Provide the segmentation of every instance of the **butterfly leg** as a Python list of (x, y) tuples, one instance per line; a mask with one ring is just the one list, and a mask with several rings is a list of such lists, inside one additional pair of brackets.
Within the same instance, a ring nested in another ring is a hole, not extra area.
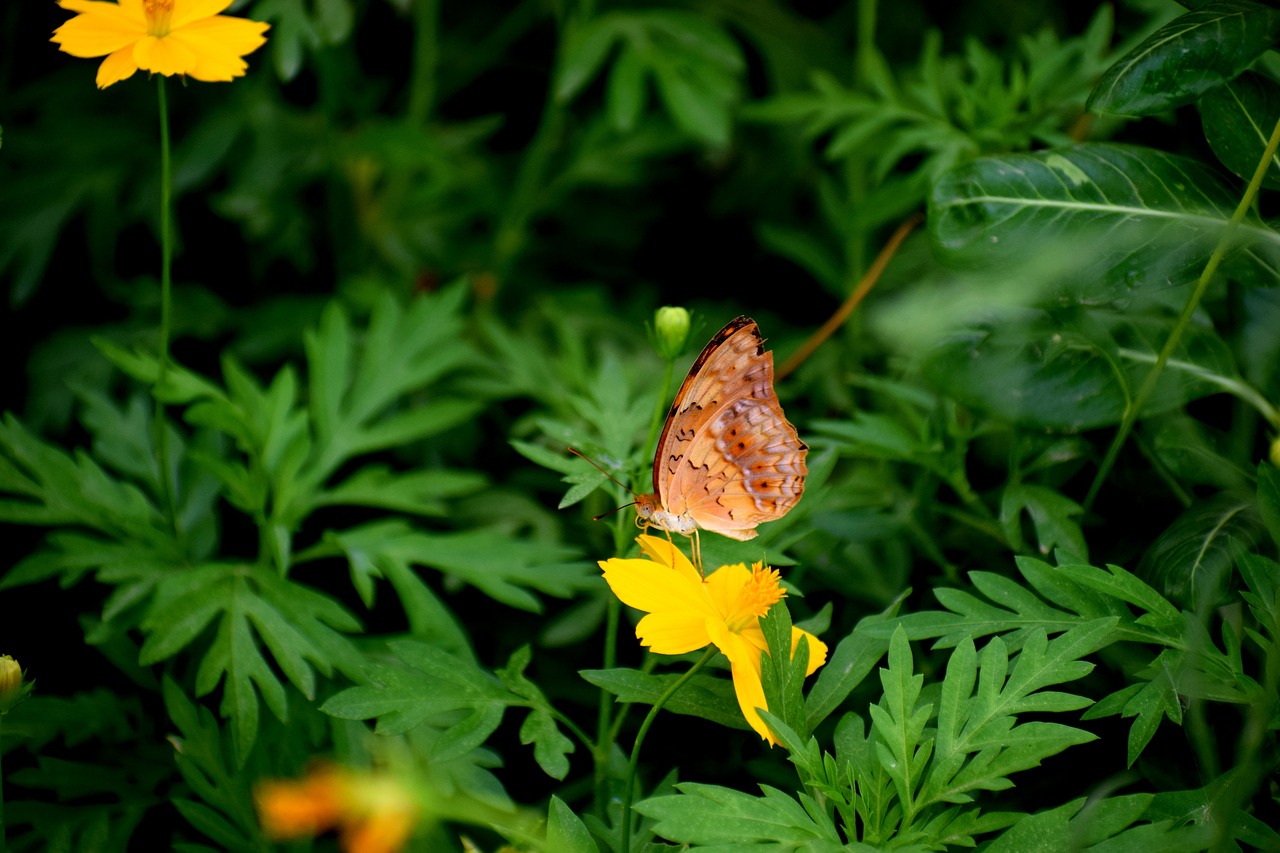
[(702, 565), (699, 529), (695, 527), (691, 533), (691, 537), (693, 562), (699, 573), (699, 575), (705, 579), (705, 575)]

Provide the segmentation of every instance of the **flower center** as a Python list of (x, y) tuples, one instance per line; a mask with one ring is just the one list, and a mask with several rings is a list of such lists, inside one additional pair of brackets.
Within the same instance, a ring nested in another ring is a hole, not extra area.
[(780, 576), (777, 570), (765, 567), (758, 562), (753, 565), (751, 577), (742, 587), (726, 619), (726, 623), (730, 630), (737, 633), (754, 624), (756, 620), (764, 616), (775, 603), (785, 596), (785, 590), (780, 587)]
[(147, 22), (149, 35), (158, 38), (166, 36), (170, 31), (170, 21), (174, 5), (174, 0), (143, 0), (143, 9)]

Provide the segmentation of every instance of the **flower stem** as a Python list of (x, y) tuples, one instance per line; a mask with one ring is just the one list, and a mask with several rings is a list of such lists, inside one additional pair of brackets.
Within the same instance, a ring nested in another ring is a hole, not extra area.
[(164, 408), (159, 392), (166, 379), (169, 365), (169, 351), (171, 328), (172, 281), (171, 276), (172, 250), (172, 174), (167, 99), (164, 76), (157, 74), (158, 108), (160, 131), (160, 179), (161, 309), (158, 374), (153, 390), (154, 404), (154, 424), (159, 470), (159, 482), (162, 499), (175, 539), (180, 538), (175, 498), (170, 473), (168, 432), (165, 426)]
[(1216, 246), (1205, 266), (1196, 285), (1151, 369), (1145, 377), (1131, 404), (1127, 407), (1117, 432), (1100, 466), (1083, 504), (1087, 511), (1092, 506), (1138, 416), (1154, 392), (1157, 381), (1182, 338), (1193, 315), (1224, 257), (1237, 227), (1258, 194), (1262, 180), (1280, 144), (1280, 121), (1277, 121), (1256, 170), (1236, 208), (1223, 230)]
[(642, 723), (637, 733), (630, 758), (621, 807), (620, 827), (621, 825), (620, 853), (629, 853), (631, 840), (631, 807), (640, 752), (646, 734), (659, 712), (666, 702), (706, 664), (716, 652), (715, 646), (708, 646), (704, 653), (687, 672), (672, 684), (656, 701)]
[[(0, 767), (0, 853), (4, 853), (6, 849), (6, 838), (4, 816), (3, 785), (3, 779), (4, 779), (2, 767)], [(0, 761), (2, 761), (3, 750), (2, 749), (2, 732), (3, 714), (0, 714)]]
[(670, 391), (674, 374), (674, 362), (666, 359), (661, 393), (657, 399), (657, 403), (650, 422), (646, 442), (644, 446), (645, 458), (652, 456), (655, 451), (658, 438), (659, 425), (665, 422), (665, 417), (668, 411)]
[(407, 114), (408, 120), (415, 128), (424, 125), (430, 116), (435, 96), (438, 59), (438, 34), (439, 0), (413, 0), (414, 45)]

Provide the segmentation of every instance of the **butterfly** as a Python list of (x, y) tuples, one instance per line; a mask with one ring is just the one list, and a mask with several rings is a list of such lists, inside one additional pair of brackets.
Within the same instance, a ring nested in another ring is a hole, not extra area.
[(698, 530), (709, 530), (742, 542), (757, 536), (756, 525), (783, 517), (799, 501), (805, 487), (807, 447), (784, 414), (773, 386), (773, 360), (754, 321), (741, 315), (718, 332), (698, 356), (677, 393), (658, 442), (653, 465), (653, 492), (636, 497), (637, 523), (692, 537), (696, 564), (700, 565)]

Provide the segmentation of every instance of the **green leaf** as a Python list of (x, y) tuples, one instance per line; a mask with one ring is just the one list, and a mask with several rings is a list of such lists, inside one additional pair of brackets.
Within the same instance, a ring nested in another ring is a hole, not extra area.
[(797, 739), (804, 740), (810, 735), (804, 710), (803, 684), (810, 658), (815, 652), (806, 638), (801, 638), (792, 653), (793, 630), (790, 615), (784, 600), (778, 600), (759, 622), (769, 650), (761, 659), (761, 676), (768, 709), (774, 717), (786, 724), (794, 731)]
[(486, 704), (513, 705), (514, 699), (496, 678), (473, 664), (456, 658), (443, 651), (416, 641), (400, 641), (390, 645), (404, 665), (378, 665), (369, 670), (373, 685), (352, 687), (335, 694), (320, 707), (322, 712), (344, 719), (360, 720), (377, 718), (377, 732), (384, 734), (400, 734), (446, 712), (475, 708)]
[(1204, 93), (1237, 76), (1273, 45), (1280, 32), (1280, 12), (1265, 5), (1247, 0), (1212, 0), (1165, 25), (1115, 63), (1097, 84), (1086, 105), (1092, 112), (1131, 115), (1152, 115), (1192, 101)]
[(392, 520), (327, 534), (351, 557), (352, 572), (372, 572), (386, 560), (427, 567), (441, 572), (453, 580), (469, 583), (500, 603), (537, 613), (543, 605), (530, 589), (567, 599), (587, 584), (592, 569), (586, 563), (569, 562), (577, 552), (564, 546), (533, 541), (518, 540), (493, 532), (478, 530), (453, 533), (431, 533), (415, 530), (403, 522)]
[(182, 798), (175, 800), (175, 806), (195, 826), (226, 849), (243, 849), (259, 837), (260, 829), (250, 790), (237, 782), (244, 770), (226, 755), (223, 730), (210, 712), (187, 696), (176, 682), (166, 675), (163, 681), (164, 703), (170, 720), (178, 732), (169, 739), (174, 748), (173, 759), (182, 778), (201, 802)]
[(1161, 461), (1177, 478), (1190, 483), (1210, 485), (1224, 491), (1244, 492), (1249, 484), (1251, 471), (1232, 460), (1228, 451), (1229, 444), (1227, 435), (1189, 416), (1175, 414), (1158, 425), (1153, 445)]
[(1253, 502), (1221, 494), (1199, 502), (1187, 510), (1150, 545), (1139, 564), (1136, 573), (1166, 598), (1196, 612), (1224, 603), (1229, 594), (1233, 566), (1239, 555), (1252, 549), (1262, 533)]
[[(739, 708), (731, 680), (701, 675), (695, 675), (666, 701), (663, 709), (674, 713), (700, 717), (730, 728), (745, 730), (751, 729)], [(614, 695), (619, 703), (654, 704), (682, 675), (653, 675), (630, 669), (616, 668), (608, 670), (583, 670), (578, 673), (588, 682)]]
[(1280, 544), (1280, 473), (1275, 466), (1263, 461), (1258, 464), (1257, 471), (1258, 482), (1257, 493), (1257, 507), (1264, 525), (1275, 543)]
[[(1164, 650), (1151, 665), (1152, 674), (1149, 681), (1136, 689), (1128, 688), (1121, 693), (1127, 698), (1120, 713), (1125, 717), (1137, 717), (1130, 729), (1128, 740), (1128, 766), (1132, 766), (1152, 739), (1162, 719), (1167, 716), (1173, 722), (1181, 724), (1182, 718), (1181, 700), (1177, 691), (1177, 672), (1182, 666), (1182, 653), (1174, 650)], [(1114, 703), (1099, 704), (1103, 706), (1099, 712), (1086, 712), (1083, 718), (1087, 719), (1115, 713)]]
[(1133, 825), (1144, 814), (1152, 795), (1140, 794), (1087, 802), (1083, 797), (1050, 810), (1024, 816), (1012, 827), (983, 849), (992, 853), (1053, 853), (1062, 849), (1064, 839), (1071, 839), (1079, 849), (1109, 853), (1137, 850), (1167, 853), (1193, 853), (1206, 849), (1213, 837), (1212, 826), (1178, 826), (1172, 819)]
[(427, 468), (403, 473), (395, 472), (382, 465), (365, 465), (336, 486), (324, 490), (315, 500), (315, 506), (367, 506), (426, 516), (445, 516), (448, 510), (445, 500), (473, 494), (481, 490), (486, 484), (486, 478), (478, 472)]
[(269, 650), (278, 668), (305, 697), (314, 697), (316, 670), (327, 677), (335, 665), (350, 676), (359, 678), (363, 661), (340, 631), (358, 631), (361, 625), (332, 599), (298, 584), (282, 579), (263, 567), (238, 564), (210, 564), (171, 574), (159, 582), (142, 626), (146, 638), (139, 653), (140, 664), (147, 665), (170, 658), (189, 645), (216, 621), (215, 637), (200, 663), (196, 683), (197, 695), (206, 695), (224, 680), (222, 714), (232, 720), (237, 759), (243, 765), (258, 733), (258, 696), (282, 722), (287, 714), (287, 699), (281, 681), (263, 655), (262, 646)]
[(1002, 493), (1000, 517), (1007, 534), (1013, 542), (1021, 541), (1021, 515), (1024, 511), (1030, 516), (1036, 533), (1037, 549), (1041, 554), (1048, 554), (1062, 546), (1083, 557), (1087, 556), (1087, 546), (1079, 524), (1074, 517), (1084, 513), (1081, 506), (1055, 490), (1034, 484), (1015, 482), (1007, 485)]
[(589, 82), (596, 76), (621, 34), (615, 16), (605, 15), (582, 22), (573, 18), (566, 27), (562, 44), (554, 89), (556, 99), (563, 102), (569, 101)]
[(598, 853), (598, 848), (585, 824), (559, 797), (552, 795), (548, 805), (546, 840), (546, 849), (571, 853)]
[(629, 134), (634, 132), (647, 105), (648, 97), (647, 79), (649, 69), (642, 52), (628, 45), (622, 51), (610, 74), (606, 96), (607, 114), (615, 131)]
[[(1120, 422), (1172, 329), (1172, 320), (1162, 309), (1146, 312), (1103, 308), (1060, 314), (1047, 311), (1031, 311), (1011, 322), (986, 322), (959, 330), (925, 353), (922, 366), (927, 378), (963, 403), (1013, 423), (1034, 428), (1074, 432)], [(1183, 334), (1172, 362), (1162, 373), (1141, 415), (1148, 417), (1179, 408), (1187, 402), (1222, 390), (1222, 385), (1236, 381), (1230, 348), (1212, 330), (1192, 325)]]
[(844, 849), (838, 834), (829, 822), (818, 823), (800, 803), (783, 792), (762, 784), (763, 798), (716, 786), (693, 783), (678, 784), (679, 795), (653, 797), (636, 804), (636, 811), (655, 820), (653, 830), (657, 835), (678, 843), (697, 845), (758, 845), (764, 842), (773, 842), (769, 849), (779, 851), (803, 850), (807, 853), (832, 853)]
[[(1247, 72), (1206, 93), (1198, 102), (1205, 137), (1214, 153), (1223, 165), (1244, 180), (1251, 180), (1261, 159), (1280, 112), (1280, 84), (1263, 75)], [(1280, 188), (1280, 157), (1274, 155), (1263, 176), (1263, 186), (1273, 189)]]
[(555, 779), (562, 780), (567, 776), (569, 769), (568, 754), (574, 751), (576, 745), (560, 731), (550, 711), (544, 708), (536, 708), (529, 713), (520, 729), (520, 742), (525, 745), (534, 744), (534, 753), (535, 759), (544, 772)]
[[(1033, 270), (1043, 292), (1032, 296), (1092, 304), (1192, 281), (1212, 251), (1237, 202), (1237, 192), (1227, 187), (1217, 174), (1195, 161), (1146, 148), (1105, 143), (1093, 143), (1049, 151), (981, 158), (957, 166), (937, 180), (929, 201), (929, 230), (948, 263), (991, 272), (1022, 267)], [(1240, 224), (1238, 245), (1270, 257), (1280, 248), (1280, 237), (1251, 214)]]
[(810, 731), (838, 708), (848, 696), (866, 677), (888, 650), (888, 637), (872, 637), (867, 630), (872, 626), (884, 623), (897, 613), (901, 598), (881, 613), (866, 617), (860, 621), (853, 631), (836, 645), (826, 664), (821, 668), (806, 700), (807, 725)]

